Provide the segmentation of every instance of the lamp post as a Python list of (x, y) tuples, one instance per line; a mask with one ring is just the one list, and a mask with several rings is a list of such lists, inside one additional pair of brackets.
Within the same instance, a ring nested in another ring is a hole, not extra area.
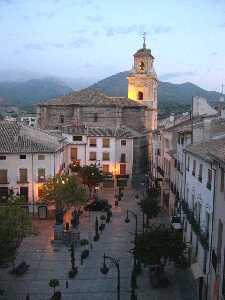
[[(138, 231), (136, 230), (138, 230), (137, 227), (137, 214), (131, 210), (127, 210), (127, 213), (125, 221), (127, 223), (131, 222), (130, 221), (129, 217), (129, 213), (131, 213), (135, 219), (135, 238), (134, 243), (136, 247), (136, 243)], [(136, 267), (136, 255), (134, 252), (134, 267)]]
[(103, 260), (103, 264), (101, 268), (100, 269), (101, 273), (106, 275), (108, 273), (109, 269), (109, 267), (107, 267), (106, 263), (106, 259), (107, 259), (112, 263), (113, 263), (117, 270), (117, 300), (120, 300), (120, 270), (119, 259), (114, 258), (110, 256), (106, 256), (104, 253)]

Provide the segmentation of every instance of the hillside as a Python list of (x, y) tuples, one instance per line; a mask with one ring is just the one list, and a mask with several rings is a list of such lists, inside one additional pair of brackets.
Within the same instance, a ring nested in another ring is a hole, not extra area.
[[(162, 114), (170, 112), (180, 112), (185, 111), (189, 109), (192, 102), (192, 96), (202, 96), (206, 98), (210, 102), (217, 102), (219, 98), (220, 94), (216, 92), (212, 91), (208, 91), (201, 88), (189, 82), (181, 84), (174, 84), (166, 82), (159, 82), (158, 97), (158, 102), (159, 112)], [(98, 82), (90, 87), (101, 90), (107, 94), (114, 96), (127, 96), (127, 81), (128, 71), (124, 71), (104, 79)]]
[(9, 104), (24, 105), (28, 105), (39, 101), (43, 101), (47, 99), (63, 95), (69, 93), (73, 90), (61, 81), (55, 79), (49, 78), (44, 78), (42, 79), (34, 79), (22, 82), (18, 82), (8, 81), (0, 82), (0, 98), (3, 98), (5, 103)]

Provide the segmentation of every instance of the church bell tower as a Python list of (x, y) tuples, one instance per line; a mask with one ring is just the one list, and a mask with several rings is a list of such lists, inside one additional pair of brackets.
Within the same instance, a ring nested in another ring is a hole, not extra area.
[(146, 48), (146, 35), (144, 32), (143, 39), (143, 47), (137, 51), (134, 55), (134, 62), (133, 67), (128, 76), (128, 98), (139, 102), (147, 106), (146, 113), (146, 129), (151, 131), (157, 128), (157, 93), (158, 81), (156, 73), (153, 66), (154, 58), (152, 54), (151, 55), (151, 50)]

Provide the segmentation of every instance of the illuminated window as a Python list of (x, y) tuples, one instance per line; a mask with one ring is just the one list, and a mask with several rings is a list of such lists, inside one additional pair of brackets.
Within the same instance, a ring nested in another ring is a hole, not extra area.
[(107, 161), (110, 160), (110, 156), (109, 152), (103, 152), (103, 161)]
[(24, 183), (28, 181), (28, 175), (27, 177), (28, 174), (27, 169), (23, 168), (20, 168), (19, 171), (19, 181), (22, 183)]
[(104, 165), (103, 163), (102, 168), (103, 173), (109, 173), (109, 165), (105, 164)]
[(94, 161), (96, 160), (96, 152), (90, 152), (89, 155), (89, 160)]
[(72, 161), (76, 161), (77, 159), (77, 148), (71, 148), (71, 159)]
[(42, 198), (43, 194), (43, 190), (42, 187), (38, 187), (38, 198)]
[(103, 147), (105, 148), (109, 148), (110, 146), (110, 139), (108, 138), (103, 138)]

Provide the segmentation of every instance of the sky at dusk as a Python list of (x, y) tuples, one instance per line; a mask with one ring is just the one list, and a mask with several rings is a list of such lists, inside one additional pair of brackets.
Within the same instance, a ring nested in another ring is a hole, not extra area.
[(203, 88), (220, 91), (221, 83), (225, 81), (225, 0), (145, 0), (139, 1), (125, 0), (0, 0), (0, 70), (23, 70), (57, 77), (82, 78), (92, 81), (96, 81), (105, 77), (131, 68), (134, 52), (142, 46), (141, 32), (147, 31), (147, 46), (150, 47), (155, 58), (155, 67), (160, 80), (178, 83), (189, 81), (199, 85)]

